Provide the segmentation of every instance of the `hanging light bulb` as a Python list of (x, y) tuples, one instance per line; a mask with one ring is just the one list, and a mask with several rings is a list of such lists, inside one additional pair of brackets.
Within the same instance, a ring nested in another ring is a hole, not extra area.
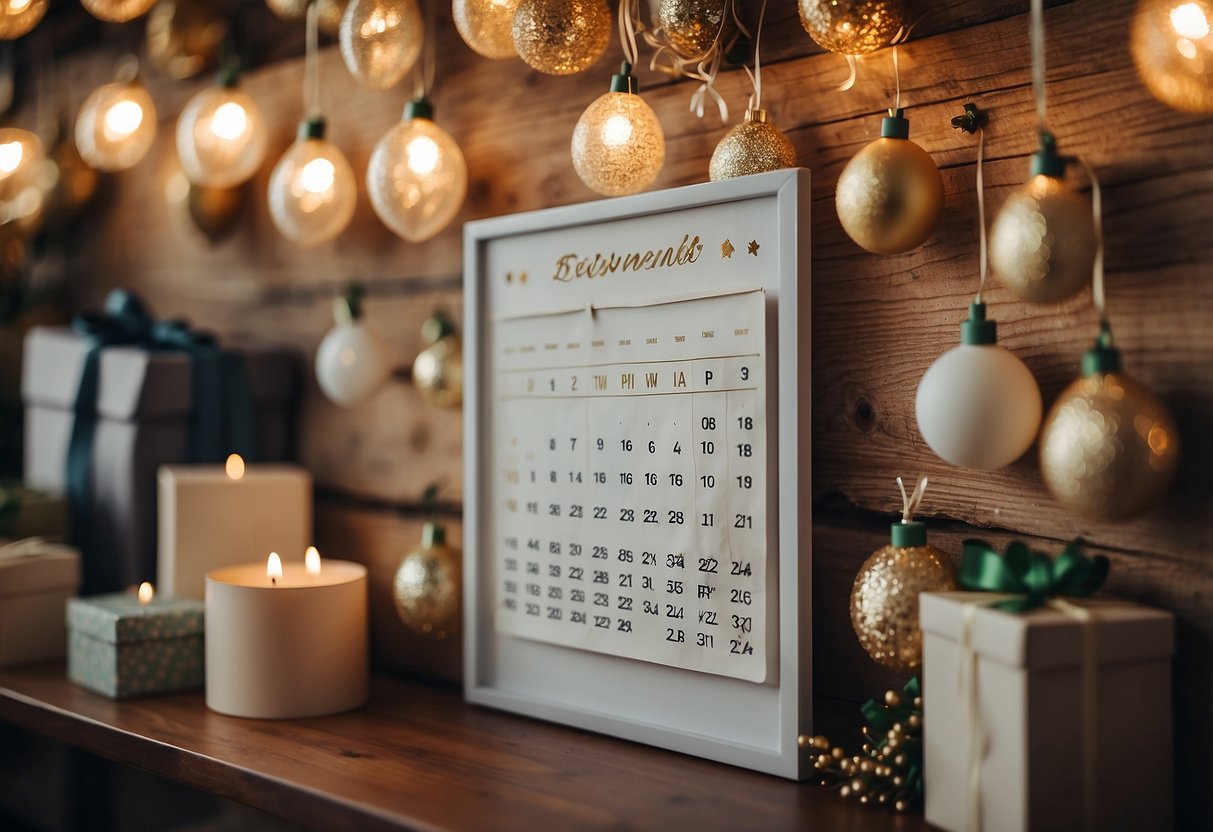
[(155, 4), (157, 0), (81, 0), (81, 3), (86, 10), (95, 17), (105, 22), (126, 22), (134, 19), (144, 14)]
[(856, 243), (868, 251), (881, 254), (901, 253), (921, 245), (933, 233), (942, 213), (944, 194), (941, 176), (931, 157), (919, 146), (908, 139), (909, 125), (902, 109), (894, 109), (882, 120), (881, 137), (868, 145), (847, 163), (839, 177), (836, 189), (836, 209), (843, 228)]
[(120, 71), (118, 80), (95, 89), (84, 101), (77, 117), (75, 132), (77, 147), (82, 158), (93, 168), (106, 172), (115, 172), (129, 169), (143, 159), (154, 142), (157, 129), (156, 112), (150, 94), (136, 78), (137, 64), (132, 60), (126, 63)]
[(581, 180), (594, 191), (609, 196), (615, 196), (635, 193), (649, 186), (658, 175), (664, 160), (664, 135), (659, 120), (649, 105), (639, 96), (637, 80), (631, 73), (631, 64), (624, 61), (619, 74), (613, 76), (609, 91), (590, 104), (580, 117), (573, 132), (571, 150), (574, 167)]
[(900, 0), (798, 0), (802, 26), (815, 42), (829, 51), (849, 55), (861, 55), (873, 52), (890, 44), (904, 26), (904, 3)]
[(372, 89), (385, 90), (394, 86), (410, 71), (418, 59), (424, 38), (423, 20), (415, 0), (351, 0), (342, 18), (339, 34), (341, 54), (349, 71), (361, 84)]
[(10, 40), (18, 38), (30, 32), (42, 19), (47, 9), (48, 0), (0, 0), (0, 40)]
[(268, 189), (268, 202), (272, 221), (282, 235), (306, 247), (311, 247), (335, 238), (346, 228), (352, 218), (356, 204), (356, 184), (351, 166), (339, 148), (324, 139), (326, 124), (323, 118), (315, 117), (301, 122), (297, 140), (278, 161), (271, 174)]
[(0, 225), (15, 221), (26, 225), (40, 215), (44, 202), (43, 178), (45, 153), (42, 142), (34, 133), (16, 128), (0, 128)]
[(221, 76), (219, 85), (205, 89), (189, 100), (179, 117), (176, 135), (178, 155), (185, 174), (195, 184), (212, 188), (229, 188), (251, 179), (264, 160), (268, 141), (267, 133), (260, 110), (251, 97), (236, 88), (237, 72), (227, 69)]
[(214, 65), (227, 31), (227, 26), (223, 17), (212, 5), (204, 0), (160, 0), (149, 16), (146, 28), (146, 53), (151, 64), (166, 75), (176, 80), (184, 80), (195, 76)]
[(1160, 102), (1178, 110), (1195, 113), (1213, 113), (1213, 3), (1208, 0), (1143, 0), (1136, 10), (1131, 29), (1130, 47), (1139, 75), (1147, 88)]
[(606, 0), (522, 0), (516, 11), (512, 28), (513, 40), (518, 54), (533, 70), (552, 75), (569, 75), (584, 71), (603, 55), (610, 39), (611, 13)]
[(971, 303), (969, 317), (961, 326), (961, 344), (940, 356), (925, 373), (917, 389), (916, 414), (920, 432), (930, 449), (951, 465), (994, 471), (1016, 460), (1031, 446), (1041, 421), (1042, 405), (1039, 389), (1029, 369), (1015, 355), (996, 343), (995, 321), (987, 320), (984, 302)]
[(452, 0), (452, 15), (457, 31), (465, 43), (477, 54), (490, 59), (502, 59), (516, 57), (518, 53), (513, 40), (513, 23), (517, 7), (522, 0)]
[(421, 98), (406, 105), (402, 121), (393, 126), (375, 145), (368, 165), (366, 183), (373, 208), (385, 225), (405, 240), (419, 242), (429, 239), (448, 225), (461, 208), (467, 190), (467, 166), (460, 148), (451, 136), (433, 122), (433, 107), (427, 99)]

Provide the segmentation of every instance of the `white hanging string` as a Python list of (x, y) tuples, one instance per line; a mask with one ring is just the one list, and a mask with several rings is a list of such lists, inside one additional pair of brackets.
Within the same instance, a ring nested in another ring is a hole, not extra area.
[(303, 104), (306, 119), (313, 119), (322, 117), (320, 101), (318, 38), (319, 3), (311, 2), (307, 5)]
[(1043, 0), (1030, 0), (1030, 27), (1032, 80), (1039, 131), (1047, 132), (1046, 70), (1045, 63), (1045, 36), (1043, 10)]
[(638, 0), (620, 0), (618, 14), (618, 25), (621, 43), (625, 61), (635, 67), (638, 62), (637, 30), (641, 27), (639, 20)]
[(976, 164), (976, 188), (979, 228), (979, 286), (975, 299), (977, 303), (982, 303), (982, 294), (987, 280), (988, 270), (988, 246), (985, 213), (984, 184), (984, 128), (978, 125), (978, 144)]
[(681, 54), (667, 39), (659, 25), (648, 31), (642, 26), (637, 26), (637, 30), (648, 45), (655, 50), (649, 66), (651, 70), (674, 76), (681, 76), (700, 81), (690, 99), (689, 110), (699, 118), (703, 118), (705, 101), (709, 98), (715, 102), (722, 122), (728, 122), (729, 110), (726, 102), (715, 86), (723, 55), (728, 46), (724, 38), (731, 17), (740, 36), (749, 38), (751, 34), (740, 19), (735, 0), (726, 0), (725, 9), (712, 42), (702, 54), (689, 56)]
[(754, 68), (752, 72), (745, 66), (745, 70), (750, 79), (753, 91), (749, 99), (748, 108), (752, 110), (761, 108), (761, 94), (762, 88), (761, 73), (760, 45), (767, 4), (767, 0), (762, 0), (755, 37), (754, 56)]
[(1108, 320), (1107, 316), (1104, 274), (1105, 249), (1102, 225), (1102, 197), (1100, 184), (1092, 167), (1083, 158), (1076, 158), (1091, 183), (1091, 197), (1095, 238), (1095, 247), (1092, 284), (1093, 302), (1102, 328), (1107, 329)]
[(894, 110), (901, 109), (901, 92), (900, 79), (899, 56), (897, 45), (895, 44), (891, 46), (892, 58), (892, 63), (894, 72), (895, 88), (895, 97)]
[(923, 499), (928, 482), (925, 476), (919, 478), (915, 490), (908, 496), (901, 476), (897, 477), (896, 481), (903, 497), (903, 509), (902, 522), (907, 524), (911, 522)]
[(425, 0), (422, 9), (425, 21), (425, 32), (422, 44), (421, 58), (414, 67), (413, 71), (414, 93), (414, 100), (427, 99), (432, 90), (434, 81), (436, 60), (435, 50), (436, 42), (436, 17), (434, 13), (432, 0)]

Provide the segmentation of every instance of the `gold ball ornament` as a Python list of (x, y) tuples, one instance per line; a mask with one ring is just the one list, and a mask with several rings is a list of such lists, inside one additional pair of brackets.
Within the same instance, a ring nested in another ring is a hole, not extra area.
[(693, 57), (705, 55), (729, 22), (726, 0), (660, 0), (656, 10), (657, 21), (670, 44), (684, 57)]
[(95, 17), (103, 21), (112, 22), (126, 22), (134, 19), (144, 14), (155, 4), (157, 0), (81, 0), (81, 3), (86, 10)]
[(425, 322), (422, 328), (422, 337), (429, 345), (417, 355), (412, 368), (412, 378), (419, 391), (438, 406), (458, 409), (462, 402), (463, 382), (463, 367), (461, 341), (455, 330), (454, 324), (440, 311)]
[(596, 62), (606, 50), (612, 30), (611, 11), (605, 0), (522, 0), (516, 11), (512, 27), (512, 35), (516, 51), (523, 61), (539, 72), (554, 75), (568, 75), (582, 72)]
[(491, 59), (503, 59), (516, 57), (518, 53), (513, 41), (513, 23), (517, 8), (521, 0), (452, 0), (452, 17), (459, 35), (472, 50), (483, 57)]
[(358, 82), (371, 89), (385, 90), (394, 86), (412, 69), (420, 54), (424, 35), (424, 24), (416, 0), (352, 0), (344, 11), (339, 31), (340, 52), (348, 69)]
[(0, 0), (0, 40), (12, 40), (27, 34), (39, 23), (45, 14), (49, 0)]
[(847, 163), (839, 177), (836, 189), (836, 210), (844, 230), (858, 245), (873, 253), (892, 254), (908, 251), (918, 246), (931, 236), (942, 214), (944, 198), (942, 178), (933, 160), (922, 148), (908, 139), (908, 121), (901, 110), (895, 110), (882, 121), (881, 137), (864, 148)]
[(1076, 193), (1063, 181), (1064, 167), (1049, 136), (1039, 153), (1033, 155), (1032, 178), (1008, 198), (992, 223), (990, 241), (990, 264), (999, 281), (1022, 300), (1035, 303), (1059, 303), (1077, 294), (1091, 283), (1096, 246), (1094, 222), (1090, 200)]
[(1059, 503), (1083, 517), (1102, 520), (1123, 520), (1142, 514), (1164, 495), (1175, 476), (1179, 458), (1179, 435), (1172, 415), (1152, 391), (1119, 370), (1119, 355), (1110, 348), (1099, 346), (1083, 356), (1084, 374), (1063, 391), (1049, 413), (1041, 433), (1041, 469), (1046, 486)]
[(1208, 0), (1143, 0), (1137, 8), (1130, 31), (1130, 47), (1139, 75), (1147, 88), (1160, 102), (1178, 110), (1195, 113), (1213, 113), (1213, 3)]
[(197, 0), (161, 1), (152, 11), (148, 19), (146, 33), (146, 51), (150, 63), (163, 73), (176, 80), (184, 80), (195, 76), (214, 65), (227, 30), (225, 21), (208, 3)]
[(795, 148), (782, 132), (769, 120), (766, 111), (761, 109), (748, 109), (745, 114), (745, 120), (731, 129), (715, 148), (709, 167), (710, 180), (716, 181), (796, 166), (797, 158)]
[(398, 616), (407, 627), (420, 635), (442, 640), (461, 631), (462, 568), (460, 551), (446, 545), (445, 528), (428, 522), (423, 529), (421, 548), (406, 555), (396, 571), (393, 583), (393, 597)]
[(814, 41), (829, 51), (850, 55), (863, 55), (877, 50), (890, 44), (904, 25), (904, 3), (900, 0), (799, 0), (800, 19), (803, 27)]
[(946, 555), (927, 543), (925, 525), (919, 522), (892, 524), (892, 542), (873, 553), (860, 569), (853, 586), (850, 604), (852, 625), (861, 645), (872, 659), (884, 666), (907, 673), (922, 664), (922, 635), (919, 625), (918, 597), (921, 592), (955, 590), (957, 586), (954, 571)]

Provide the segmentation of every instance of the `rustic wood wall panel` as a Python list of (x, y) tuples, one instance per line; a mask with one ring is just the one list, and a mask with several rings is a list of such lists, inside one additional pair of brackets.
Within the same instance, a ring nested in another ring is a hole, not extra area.
[[(1180, 816), (1191, 829), (1213, 826), (1213, 615), (1211, 611), (1213, 523), (1213, 234), (1213, 119), (1176, 114), (1153, 100), (1137, 80), (1126, 47), (1133, 0), (1083, 0), (1047, 3), (1050, 118), (1064, 152), (1082, 155), (1097, 168), (1104, 186), (1110, 308), (1128, 370), (1160, 393), (1176, 411), (1186, 449), (1178, 486), (1165, 507), (1127, 524), (1088, 523), (1068, 516), (1042, 490), (1033, 451), (1003, 472), (983, 473), (951, 469), (933, 456), (918, 436), (912, 402), (919, 377), (940, 352), (952, 344), (977, 280), (973, 139), (948, 126), (969, 100), (989, 113), (986, 174), (992, 211), (1023, 179), (1035, 143), (1025, 3), (970, 0), (916, 4), (922, 16), (901, 53), (902, 91), (915, 139), (933, 155), (944, 174), (948, 209), (933, 239), (909, 254), (885, 258), (861, 252), (842, 232), (833, 209), (833, 185), (845, 161), (878, 134), (880, 116), (894, 95), (888, 51), (861, 60), (855, 89), (834, 89), (848, 74), (843, 58), (821, 52), (799, 28), (794, 2), (772, 2), (765, 37), (764, 100), (813, 173), (813, 454), (816, 683), (821, 696), (856, 701), (893, 682), (859, 652), (845, 616), (850, 583), (862, 559), (882, 541), (896, 506), (894, 476), (930, 475), (925, 511), (939, 521), (936, 542), (955, 553), (964, 536), (978, 532), (1001, 544), (1016, 535), (1053, 550), (1079, 533), (1115, 559), (1110, 589), (1176, 611), (1180, 624), (1175, 676)], [(276, 236), (265, 209), (266, 170), (250, 185), (247, 221), (231, 238), (212, 246), (163, 197), (176, 164), (170, 137), (174, 116), (200, 83), (152, 82), (163, 130), (150, 158), (136, 169), (112, 179), (106, 202), (74, 253), (80, 303), (95, 304), (110, 285), (144, 290), (160, 314), (184, 315), (229, 335), (285, 341), (310, 357), (329, 322), (328, 301), (346, 279), (357, 277), (370, 285), (369, 320), (404, 366), (417, 353), (419, 323), (440, 303), (459, 314), (462, 220), (583, 201), (594, 196), (575, 178), (568, 155), (568, 137), (581, 110), (606, 88), (617, 47), (589, 73), (569, 78), (540, 77), (518, 62), (487, 63), (461, 45), (445, 15), (441, 20), (436, 116), (464, 148), (472, 174), (469, 198), (455, 226), (425, 245), (405, 245), (380, 226), (362, 193), (353, 226), (335, 243), (305, 253)], [(328, 550), (353, 555), (371, 566), (376, 654), (383, 664), (453, 677), (458, 651), (411, 641), (394, 619), (385, 592), (396, 562), (415, 542), (420, 522), (415, 503), (426, 483), (442, 481), (447, 516), (455, 523), (462, 492), (461, 425), (455, 414), (433, 408), (401, 381), (358, 409), (340, 410), (324, 402), (310, 376), (302, 409), (301, 458), (315, 472), (319, 490), (318, 538)], [(1029, 363), (1049, 403), (1073, 376), (1096, 325), (1087, 295), (1053, 309), (1026, 306), (995, 285), (987, 293), (1004, 344)], [(356, 88), (332, 47), (321, 58), (329, 131), (361, 175), (374, 142), (399, 116), (407, 92), (373, 93)], [(693, 85), (643, 73), (644, 91), (667, 129), (667, 160), (658, 187), (704, 181), (710, 153), (725, 131), (713, 114), (699, 122), (686, 112)], [(300, 111), (301, 60), (268, 65), (244, 79), (269, 119), (274, 157), (290, 143)], [(112, 57), (97, 50), (68, 61), (59, 90), (74, 107), (108, 70)], [(750, 91), (743, 72), (732, 68), (719, 83), (736, 116)]]

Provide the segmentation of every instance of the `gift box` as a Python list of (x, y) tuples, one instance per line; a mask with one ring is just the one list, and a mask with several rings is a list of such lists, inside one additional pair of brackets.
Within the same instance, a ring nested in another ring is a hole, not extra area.
[(68, 533), (68, 513), (66, 500), (61, 496), (55, 496), (42, 491), (28, 488), (18, 482), (0, 481), (0, 537), (18, 540), (35, 537), (55, 541), (63, 540)]
[[(925, 810), (927, 822), (953, 832), (977, 828), (990, 832), (1029, 830), (1130, 830), (1171, 828), (1171, 658), (1173, 651), (1173, 617), (1168, 613), (1109, 599), (1076, 599), (1015, 614), (991, 607), (1004, 597), (985, 592), (946, 592), (920, 595), (920, 622), (924, 635), (923, 673)], [(1084, 683), (1089, 661), (1093, 684)], [(970, 815), (980, 813), (980, 825), (971, 822)]]
[(63, 612), (66, 601), (76, 594), (80, 580), (79, 553), (70, 546), (48, 543), (37, 538), (15, 541), (0, 540), (0, 668), (21, 664), (61, 659), (64, 655), (66, 637)]
[[(249, 348), (232, 352), (205, 345), (210, 364), (199, 364), (198, 352), (149, 339), (98, 348), (99, 338), (64, 328), (34, 328), (25, 341), (23, 392), (26, 409), (25, 479), (27, 486), (70, 497), (74, 542), (82, 548), (85, 594), (116, 590), (156, 575), (156, 472), (160, 464), (221, 461), (231, 451), (241, 452), (250, 461), (281, 461), (291, 457), (292, 409), (298, 386), (297, 363), (292, 352), (278, 348)], [(243, 408), (246, 439), (238, 443), (225, 432), (201, 429), (205, 413), (207, 428), (214, 428), (217, 417), (226, 426), (235, 412)], [(239, 408), (226, 394), (238, 388), (247, 407)], [(189, 344), (188, 330), (178, 329), (178, 340)], [(88, 430), (74, 430), (79, 418)]]
[(73, 682), (103, 695), (114, 698), (201, 688), (204, 683), (204, 603), (198, 600), (174, 598), (154, 598), (145, 603), (131, 592), (70, 599), (67, 608), (68, 644), (68, 675)]

